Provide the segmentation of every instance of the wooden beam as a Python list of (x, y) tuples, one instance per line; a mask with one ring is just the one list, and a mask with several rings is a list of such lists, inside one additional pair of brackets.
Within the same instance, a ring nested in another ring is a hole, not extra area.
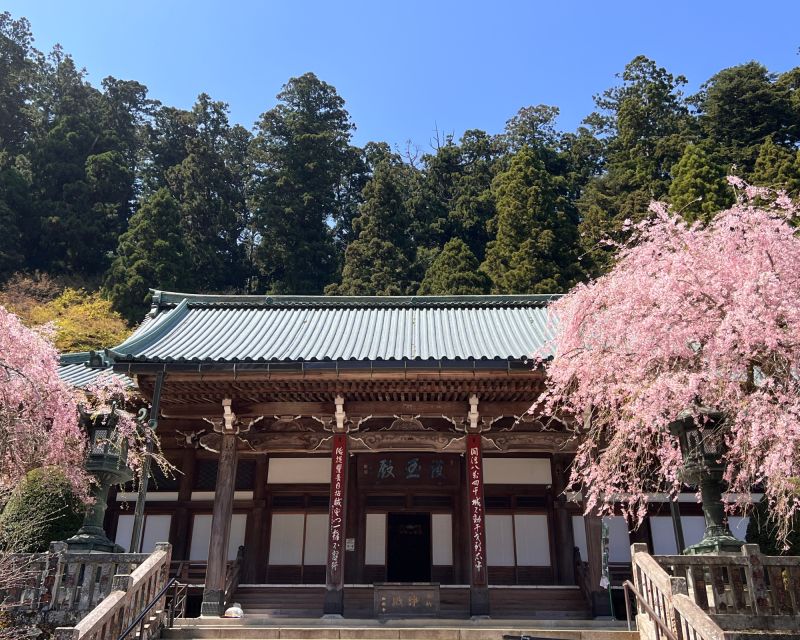
[[(447, 402), (413, 401), (409, 402), (395, 401), (345, 401), (345, 409), (348, 415), (361, 417), (370, 415), (374, 416), (415, 415), (434, 417), (445, 415), (454, 417), (465, 416), (469, 410), (468, 400)], [(311, 416), (333, 415), (335, 411), (334, 402), (270, 402), (250, 404), (239, 404), (234, 400), (235, 413), (240, 416), (269, 416), (278, 415)], [(210, 403), (196, 404), (168, 404), (164, 403), (161, 412), (165, 418), (187, 418), (218, 417), (220, 413), (219, 405)], [(478, 408), (481, 416), (495, 417), (500, 416), (518, 416), (527, 412), (535, 399), (528, 401), (501, 401), (480, 403)]]

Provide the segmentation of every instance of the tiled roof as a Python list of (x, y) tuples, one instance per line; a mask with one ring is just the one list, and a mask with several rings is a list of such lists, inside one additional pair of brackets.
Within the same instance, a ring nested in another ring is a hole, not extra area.
[(545, 295), (503, 296), (362, 297), (291, 296), (208, 296), (155, 291), (151, 316), (128, 340), (108, 352), (116, 362), (268, 362), (474, 360), (521, 360), (547, 345), (554, 332), (547, 306), (555, 296)]
[[(78, 353), (60, 354), (59, 377), (72, 387), (83, 389), (92, 383), (101, 375), (111, 375), (119, 378), (128, 386), (133, 386), (133, 381), (127, 376), (113, 372), (112, 363), (103, 358), (101, 366), (90, 366), (91, 352), (76, 352)], [(102, 353), (97, 355), (102, 357)]]

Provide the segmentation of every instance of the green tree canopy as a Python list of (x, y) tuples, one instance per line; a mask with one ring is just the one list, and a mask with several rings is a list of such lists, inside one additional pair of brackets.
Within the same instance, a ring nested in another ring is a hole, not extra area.
[(778, 144), (791, 145), (800, 140), (800, 123), (793, 109), (791, 83), (777, 81), (777, 76), (771, 73), (760, 63), (753, 61), (745, 64), (728, 68), (717, 73), (703, 85), (702, 90), (694, 99), (699, 110), (702, 129), (719, 148), (724, 161), (737, 167), (736, 171), (746, 173), (752, 171), (760, 147), (769, 136)]
[(576, 261), (577, 221), (559, 195), (557, 182), (546, 170), (544, 164), (535, 151), (525, 146), (513, 158), (507, 170), (497, 175), (492, 185), (497, 211), (493, 225), (496, 230), (496, 238), (489, 243), (482, 269), (492, 280), (492, 293), (550, 293), (566, 291), (576, 280), (578, 275)]
[(800, 150), (776, 144), (772, 138), (768, 138), (760, 147), (751, 178), (752, 184), (786, 190), (789, 195), (796, 196), (800, 195)]
[(719, 211), (733, 204), (733, 193), (726, 181), (726, 173), (723, 167), (714, 161), (711, 155), (700, 145), (689, 144), (673, 170), (673, 179), (669, 188), (669, 200), (675, 210), (680, 212), (684, 218), (690, 221), (701, 220), (707, 222)]
[(404, 195), (407, 182), (407, 168), (396, 158), (389, 156), (379, 162), (363, 193), (364, 201), (360, 208), (360, 215), (352, 222), (356, 238), (348, 245), (345, 255), (341, 284), (326, 287), (326, 293), (341, 295), (397, 295), (409, 293), (412, 287), (410, 253), (412, 249), (411, 239), (408, 233), (410, 218)]
[(150, 288), (180, 290), (188, 286), (188, 258), (181, 231), (181, 214), (179, 205), (166, 188), (161, 188), (146, 200), (132, 217), (127, 230), (120, 237), (115, 258), (109, 270), (105, 285), (115, 308), (130, 322), (139, 320), (145, 311), (148, 301)]
[(278, 95), (279, 104), (263, 114), (257, 124), (252, 149), (255, 171), (251, 187), (254, 218), (261, 241), (256, 251), (256, 261), (263, 281), (258, 288), (276, 293), (320, 293), (334, 278), (338, 262), (331, 223), (341, 222), (344, 215), (340, 207), (343, 200), (340, 192), (352, 169), (354, 161), (350, 146), (351, 131), (354, 127), (344, 106), (344, 101), (332, 86), (320, 80), (311, 72), (290, 80)]
[(427, 271), (418, 291), (419, 295), (457, 295), (484, 294), (488, 292), (490, 286), (490, 282), (486, 274), (479, 270), (479, 262), (466, 243), (459, 238), (453, 238), (445, 244), (443, 249), (437, 256)]

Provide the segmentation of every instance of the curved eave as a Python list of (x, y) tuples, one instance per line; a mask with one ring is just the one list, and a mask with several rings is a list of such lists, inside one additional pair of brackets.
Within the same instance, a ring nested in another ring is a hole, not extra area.
[(199, 373), (228, 373), (239, 374), (254, 373), (325, 372), (340, 373), (369, 371), (374, 373), (404, 371), (428, 372), (445, 371), (457, 372), (487, 371), (522, 371), (527, 370), (533, 373), (541, 370), (541, 366), (529, 358), (485, 359), (437, 359), (359, 360), (275, 361), (189, 361), (165, 360), (159, 361), (139, 359), (117, 361), (114, 365), (114, 371), (131, 375), (163, 372)]

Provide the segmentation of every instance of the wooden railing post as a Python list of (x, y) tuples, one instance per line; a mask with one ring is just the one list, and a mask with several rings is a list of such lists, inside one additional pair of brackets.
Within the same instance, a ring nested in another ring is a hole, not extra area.
[(742, 548), (742, 555), (748, 560), (745, 569), (750, 601), (753, 615), (762, 615), (768, 613), (770, 608), (767, 596), (764, 568), (760, 552), (758, 545), (750, 544), (745, 544)]

